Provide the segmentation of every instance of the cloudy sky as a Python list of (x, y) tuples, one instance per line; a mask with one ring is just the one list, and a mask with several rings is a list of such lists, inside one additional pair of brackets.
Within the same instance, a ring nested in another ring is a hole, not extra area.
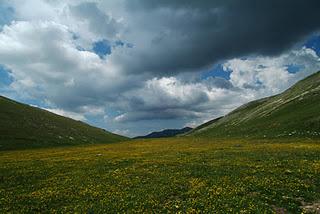
[(0, 94), (4, 96), (66, 116), (89, 123), (123, 135), (134, 136), (166, 128), (180, 128), (186, 126), (194, 126), (227, 113), (242, 104), (252, 100), (276, 94), (285, 90), (299, 80), (320, 69), (320, 0), (260, 0), (204, 0), (200, 1), (174, 0), (110, 0), (106, 1), (92, 0), (0, 0)]

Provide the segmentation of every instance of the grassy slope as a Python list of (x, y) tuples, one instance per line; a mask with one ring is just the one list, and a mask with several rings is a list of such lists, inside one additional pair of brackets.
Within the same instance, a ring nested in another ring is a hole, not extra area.
[(118, 142), (127, 139), (127, 138), (107, 132), (101, 129), (90, 126), (82, 122), (74, 120), (51, 113), (47, 111), (16, 102), (0, 96), (0, 150), (44, 147), (81, 144), (96, 143), (107, 143)]
[(239, 108), (222, 118), (212, 121), (197, 128), (189, 135), (208, 137), (264, 137), (268, 138), (281, 137), (305, 137), (320, 138), (320, 71), (301, 81), (283, 93), (272, 97), (266, 98), (249, 103)]
[(141, 213), (163, 212), (182, 213), (258, 213), (271, 213), (277, 211), (281, 213), (301, 213), (304, 208), (315, 211), (315, 207), (320, 197), (320, 142), (315, 140), (271, 140), (265, 141), (241, 140), (224, 140), (212, 141), (201, 138), (190, 137), (167, 139), (144, 140), (115, 144), (86, 146), (67, 148), (58, 148), (0, 152), (0, 210), (4, 213), (114, 213), (118, 212)]

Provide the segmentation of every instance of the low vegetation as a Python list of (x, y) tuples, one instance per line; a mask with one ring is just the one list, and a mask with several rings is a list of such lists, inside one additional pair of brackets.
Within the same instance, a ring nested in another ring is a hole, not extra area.
[(82, 213), (153, 212), (211, 213), (215, 211), (219, 213), (279, 213), (290, 212), (294, 213), (309, 212), (315, 212), (319, 209), (320, 187), (320, 142), (316, 140), (299, 139), (285, 140), (214, 140), (192, 137), (184, 137), (168, 139), (138, 140), (124, 143), (17, 151), (0, 151), (0, 210), (4, 213), (70, 213), (77, 212)]

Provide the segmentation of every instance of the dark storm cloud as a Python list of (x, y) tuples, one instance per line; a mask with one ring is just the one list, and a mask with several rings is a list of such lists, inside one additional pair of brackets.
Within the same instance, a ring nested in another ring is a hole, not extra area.
[(127, 9), (131, 14), (142, 14), (143, 18), (135, 20), (143, 25), (145, 29), (152, 31), (153, 35), (150, 41), (145, 41), (148, 45), (145, 49), (141, 49), (135, 53), (138, 58), (128, 63), (131, 66), (126, 68), (132, 71), (161, 73), (166, 75), (181, 71), (202, 68), (220, 60), (236, 57), (255, 54), (270, 55), (277, 55), (288, 49), (313, 32), (319, 30), (320, 24), (320, 0), (314, 0), (305, 1), (299, 0), (263, 0), (259, 1), (253, 0), (226, 0), (222, 1), (216, 0), (205, 1), (167, 0), (160, 1), (154, 0), (133, 0), (127, 2)]

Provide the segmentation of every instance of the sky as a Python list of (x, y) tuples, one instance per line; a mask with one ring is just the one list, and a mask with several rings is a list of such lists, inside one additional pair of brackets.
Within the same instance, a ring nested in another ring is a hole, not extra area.
[(0, 0), (0, 94), (15, 100), (100, 127), (113, 132), (131, 137), (168, 128), (194, 127), (204, 122), (226, 114), (241, 105), (250, 101), (279, 93), (287, 89), (298, 81), (320, 69), (320, 0), (300, 0), (204, 0), (200, 1), (174, 0), (110, 0), (106, 1), (92, 0)]

